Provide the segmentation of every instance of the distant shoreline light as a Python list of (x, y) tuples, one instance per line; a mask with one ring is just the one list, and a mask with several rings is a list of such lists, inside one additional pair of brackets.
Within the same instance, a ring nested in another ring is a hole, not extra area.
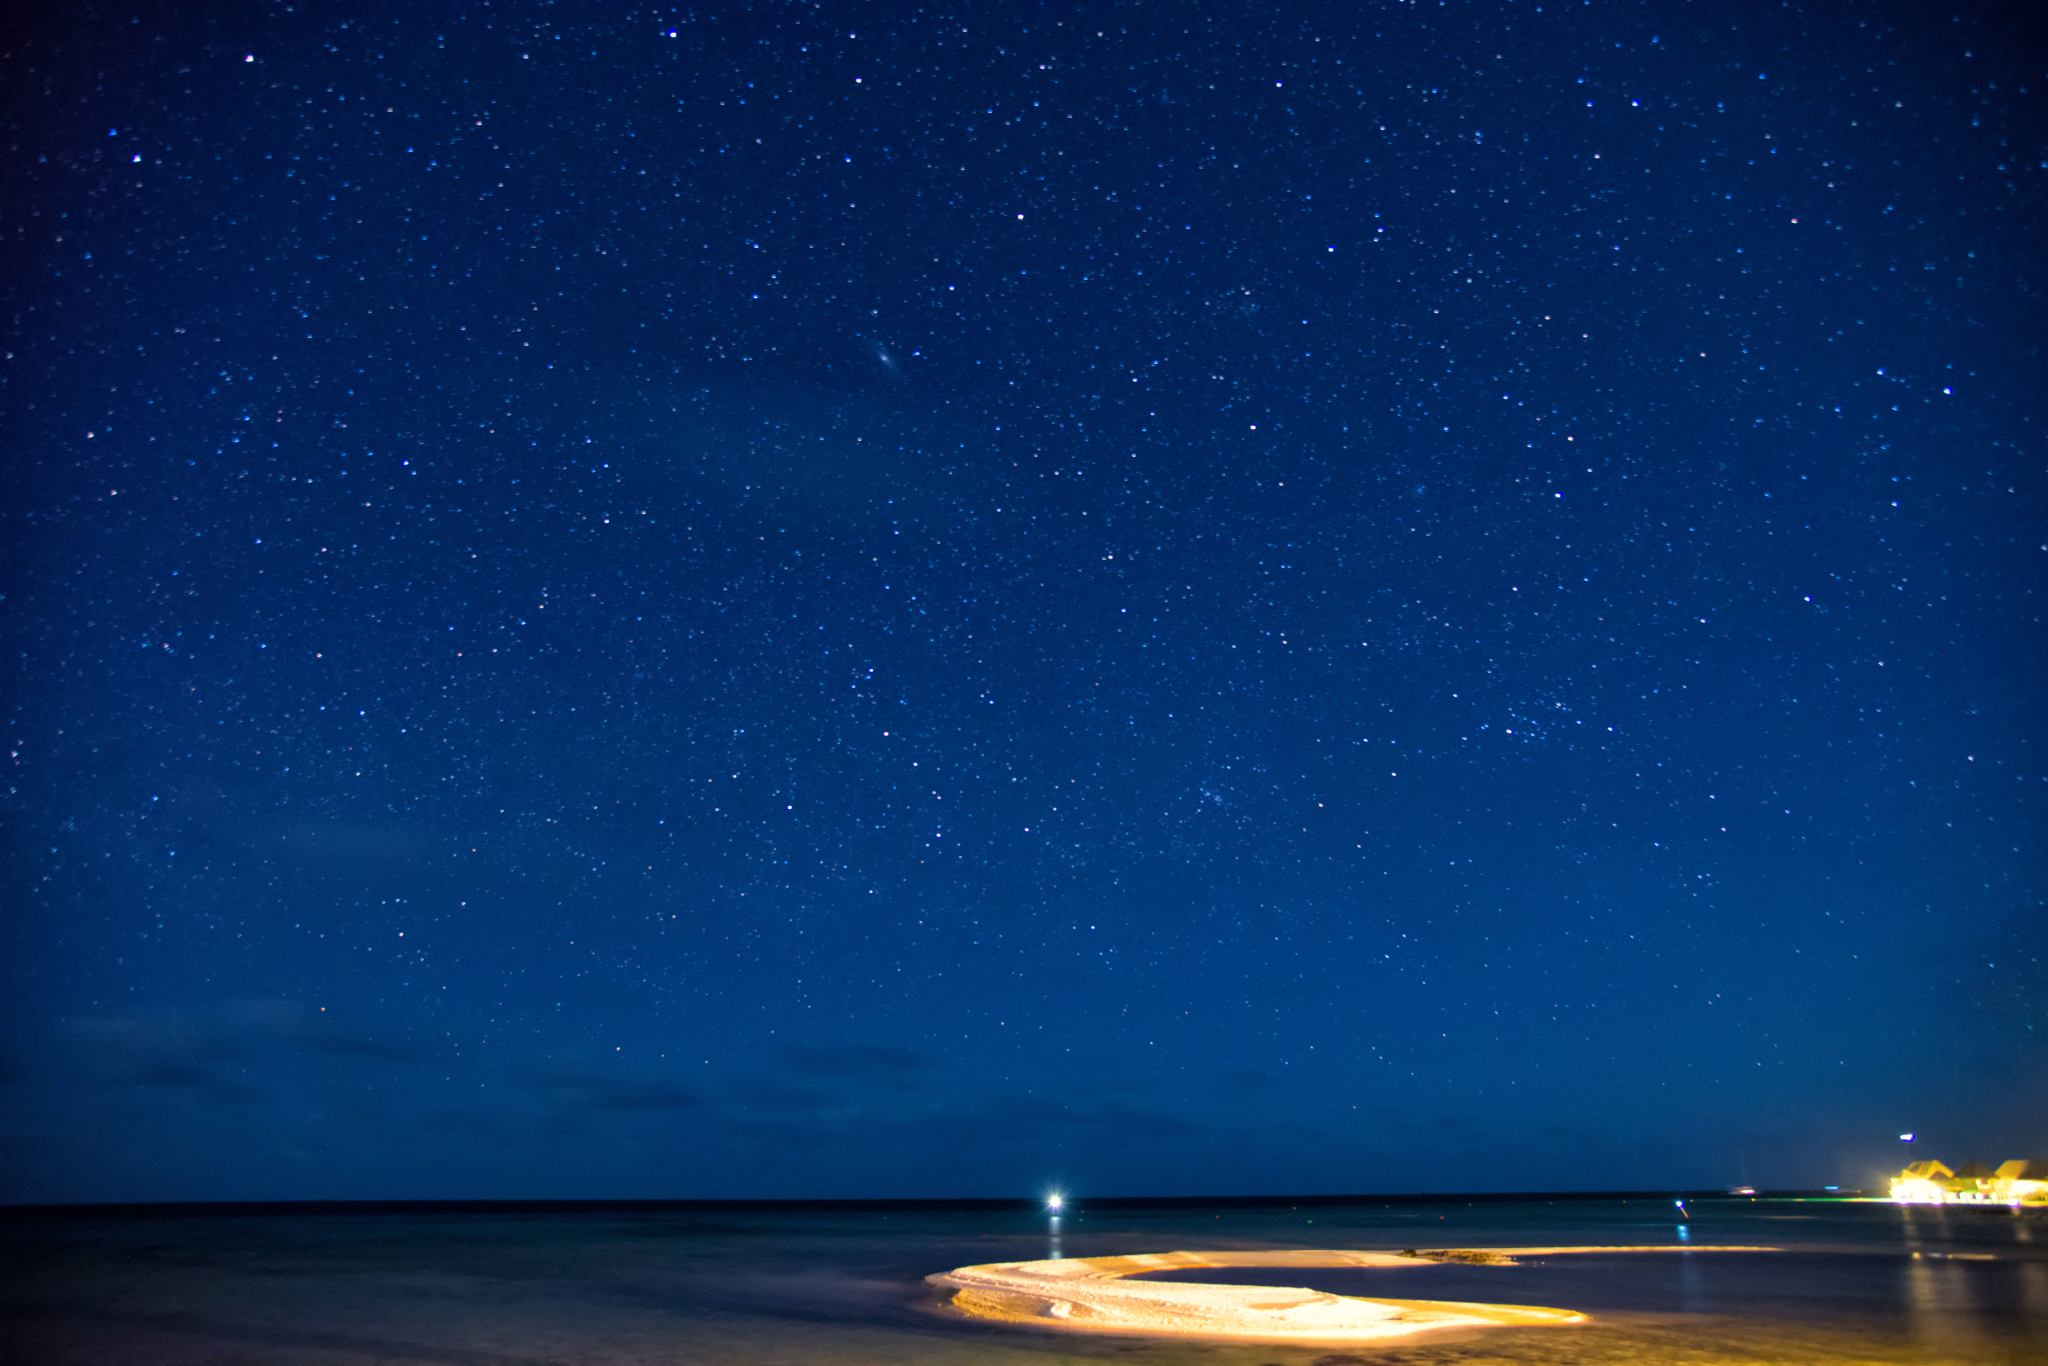
[(2001, 1164), (1994, 1172), (1973, 1161), (1953, 1170), (1935, 1159), (1911, 1163), (1890, 1180), (1890, 1199), (1900, 1205), (2001, 1204), (2014, 1208), (2048, 1206), (2048, 1160), (2015, 1159)]

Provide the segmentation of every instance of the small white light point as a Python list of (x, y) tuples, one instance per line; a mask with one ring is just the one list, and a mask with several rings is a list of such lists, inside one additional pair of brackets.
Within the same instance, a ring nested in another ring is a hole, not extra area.
[(1057, 1214), (1063, 1209), (1063, 1195), (1053, 1194), (1046, 1199), (1046, 1207), (1048, 1212)]

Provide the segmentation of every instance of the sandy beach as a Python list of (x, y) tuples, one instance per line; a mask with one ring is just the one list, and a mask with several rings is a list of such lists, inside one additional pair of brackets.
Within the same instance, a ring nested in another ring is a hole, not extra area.
[[(1302, 1342), (1357, 1342), (1398, 1338), (1437, 1329), (1584, 1323), (1587, 1315), (1571, 1309), (1527, 1305), (1344, 1296), (1299, 1287), (1177, 1283), (1129, 1279), (1144, 1274), (1185, 1268), (1385, 1268), (1394, 1291), (1398, 1269), (1448, 1260), (1511, 1264), (1515, 1257), (1580, 1253), (1672, 1252), (1671, 1247), (1547, 1246), (1477, 1250), (1439, 1249), (1399, 1253), (1353, 1250), (1207, 1251), (1005, 1262), (963, 1267), (927, 1277), (929, 1284), (952, 1291), (951, 1308), (973, 1317), (1101, 1333), (1159, 1334)], [(1766, 1252), (1772, 1248), (1748, 1247), (1718, 1250)]]

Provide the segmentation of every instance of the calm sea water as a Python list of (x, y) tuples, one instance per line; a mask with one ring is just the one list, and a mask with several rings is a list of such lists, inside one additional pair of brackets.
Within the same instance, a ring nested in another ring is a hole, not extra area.
[[(1729, 1200), (1696, 1204), (1682, 1233), (1669, 1202), (1490, 1203), (1243, 1210), (1071, 1211), (1058, 1225), (1026, 1212), (517, 1215), (14, 1219), (6, 1225), (0, 1352), (9, 1363), (277, 1363), (331, 1366), (395, 1363), (513, 1366), (570, 1363), (922, 1363), (1187, 1362), (1338, 1366), (1345, 1363), (2048, 1363), (2048, 1219), (1983, 1213), (1908, 1214), (1887, 1205)], [(1381, 1271), (1197, 1274), (1174, 1277), (1310, 1285), (1343, 1293), (1542, 1304), (1589, 1311), (1587, 1325), (1425, 1336), (1383, 1349), (1340, 1350), (1083, 1336), (953, 1319), (938, 1311), (921, 1278), (959, 1265), (1000, 1260), (1220, 1248), (1680, 1244), (1767, 1244), (1786, 1253), (1551, 1257), (1509, 1268), (1424, 1265)]]

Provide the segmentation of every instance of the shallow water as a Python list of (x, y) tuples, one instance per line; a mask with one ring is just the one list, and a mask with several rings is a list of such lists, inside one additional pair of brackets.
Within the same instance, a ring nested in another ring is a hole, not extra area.
[(32, 1363), (458, 1363), (462, 1366), (525, 1366), (529, 1363), (1202, 1361), (1222, 1364), (1754, 1362), (2048, 1362), (2048, 1220), (1981, 1213), (1907, 1215), (1887, 1205), (1729, 1201), (1695, 1205), (1683, 1234), (1688, 1245), (1769, 1244), (1788, 1253), (1543, 1257), (1512, 1268), (1423, 1265), (1382, 1271), (1239, 1272), (1173, 1277), (1298, 1284), (1347, 1293), (1546, 1304), (1590, 1312), (1587, 1325), (1426, 1335), (1381, 1349), (1326, 1349), (1079, 1335), (957, 1320), (937, 1308), (922, 1276), (975, 1262), (1198, 1249), (1470, 1247), (1681, 1242), (1668, 1201), (1318, 1207), (1314, 1209), (1073, 1211), (1057, 1223), (1027, 1212), (449, 1215), (16, 1219), (6, 1226), (4, 1359)]

